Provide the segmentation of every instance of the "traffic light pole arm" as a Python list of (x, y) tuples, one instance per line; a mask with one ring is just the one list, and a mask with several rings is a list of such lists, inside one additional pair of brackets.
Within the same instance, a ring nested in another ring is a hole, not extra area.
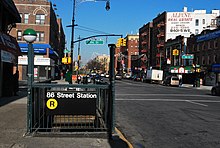
[(122, 39), (122, 35), (110, 34), (108, 35), (96, 35), (83, 38), (80, 39), (73, 42), (74, 43), (76, 43), (90, 38), (97, 37), (111, 36), (120, 36)]

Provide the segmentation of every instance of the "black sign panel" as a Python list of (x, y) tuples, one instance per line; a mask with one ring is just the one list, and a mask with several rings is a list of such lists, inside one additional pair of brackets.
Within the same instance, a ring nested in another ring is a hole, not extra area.
[(96, 113), (96, 104), (97, 96), (98, 96), (96, 92), (80, 92), (60, 91), (48, 91), (46, 94), (46, 98), (45, 103), (46, 111), (47, 115), (95, 115)]

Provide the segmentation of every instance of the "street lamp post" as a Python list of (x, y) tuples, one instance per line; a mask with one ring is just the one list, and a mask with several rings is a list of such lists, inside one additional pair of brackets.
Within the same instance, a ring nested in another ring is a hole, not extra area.
[(31, 122), (32, 118), (31, 112), (32, 110), (32, 84), (34, 80), (34, 51), (32, 43), (36, 40), (37, 36), (36, 32), (34, 31), (36, 30), (30, 29), (26, 29), (23, 34), (24, 39), (28, 44), (28, 81), (27, 79), (28, 83), (28, 94), (27, 99), (28, 97), (27, 108), (27, 131), (30, 132), (32, 121)]

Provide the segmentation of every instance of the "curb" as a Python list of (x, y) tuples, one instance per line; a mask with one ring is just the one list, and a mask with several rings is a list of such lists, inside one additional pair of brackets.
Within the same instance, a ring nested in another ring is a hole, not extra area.
[(127, 143), (127, 144), (129, 148), (133, 148), (132, 144), (128, 141), (120, 131), (115, 127), (115, 130), (118, 134), (120, 139)]

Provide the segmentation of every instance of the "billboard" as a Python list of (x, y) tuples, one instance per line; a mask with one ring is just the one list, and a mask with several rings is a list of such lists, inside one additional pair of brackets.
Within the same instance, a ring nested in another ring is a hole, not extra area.
[(166, 20), (167, 24), (166, 33), (166, 42), (169, 39), (174, 39), (177, 37), (175, 36), (181, 35), (187, 37), (191, 36), (190, 35), (190, 33), (195, 32), (191, 29), (194, 29), (195, 24), (194, 19), (194, 13), (190, 12), (167, 12), (167, 16)]

